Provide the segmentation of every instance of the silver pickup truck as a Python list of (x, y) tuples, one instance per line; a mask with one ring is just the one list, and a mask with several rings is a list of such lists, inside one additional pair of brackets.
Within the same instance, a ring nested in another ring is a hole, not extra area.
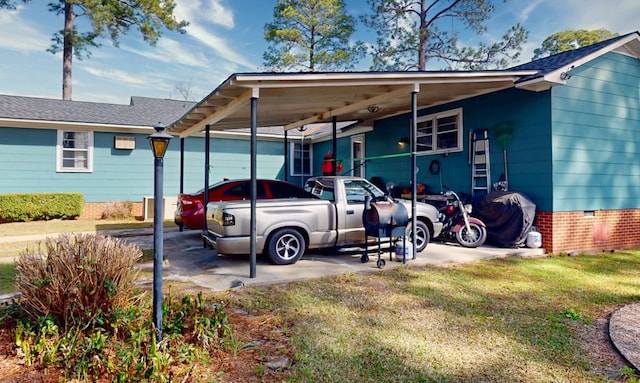
[[(365, 244), (367, 237), (363, 223), (363, 216), (367, 195), (376, 201), (389, 199), (381, 190), (366, 179), (355, 177), (337, 176), (309, 177), (304, 188), (319, 198), (308, 198), (261, 200), (256, 202), (256, 253), (265, 253), (273, 264), (292, 264), (302, 257), (306, 249), (334, 248), (360, 246)], [(229, 201), (227, 202), (212, 202), (207, 205), (207, 230), (203, 232), (203, 239), (217, 250), (219, 254), (250, 254), (250, 201)], [(431, 238), (438, 236), (442, 228), (436, 208), (428, 204), (417, 202), (416, 207), (416, 253), (424, 250)], [(411, 220), (411, 201), (399, 200), (397, 202), (404, 204)], [(413, 234), (410, 223), (405, 230), (408, 237)], [(369, 237), (369, 241), (377, 239)]]

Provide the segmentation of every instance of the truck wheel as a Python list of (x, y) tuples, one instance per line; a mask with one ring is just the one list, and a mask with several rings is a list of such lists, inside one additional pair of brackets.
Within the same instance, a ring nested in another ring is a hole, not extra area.
[[(416, 227), (416, 254), (424, 250), (430, 240), (430, 233), (428, 228), (424, 222), (417, 220)], [(411, 226), (407, 226), (407, 235), (411, 240), (413, 235), (413, 230), (411, 230)]]
[(271, 236), (268, 245), (267, 253), (270, 260), (273, 264), (283, 265), (294, 264), (301, 258), (304, 253), (306, 246), (304, 237), (297, 231), (293, 229), (284, 228), (277, 231)]

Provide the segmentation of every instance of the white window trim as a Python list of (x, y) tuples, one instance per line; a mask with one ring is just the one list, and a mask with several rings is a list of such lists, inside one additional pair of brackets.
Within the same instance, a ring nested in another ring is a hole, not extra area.
[[(56, 160), (56, 172), (62, 172), (85, 173), (93, 172), (93, 159), (94, 137), (93, 131), (73, 130), (67, 129), (65, 130), (57, 130)], [(66, 132), (71, 132), (88, 133), (87, 164), (87, 168), (80, 169), (76, 168), (63, 168), (63, 147), (64, 133)]]
[[(463, 108), (456, 108), (454, 109), (448, 110), (428, 115), (418, 117), (417, 122), (418, 123), (430, 120), (434, 120), (434, 134), (433, 141), (434, 149), (430, 150), (423, 150), (417, 149), (417, 155), (427, 155), (459, 152), (463, 151)], [(437, 142), (435, 134), (436, 128), (435, 130), (436, 124), (435, 123), (438, 119), (452, 116), (457, 114), (459, 122), (457, 132), (458, 136), (457, 138), (458, 146), (454, 148), (440, 149), (436, 149)]]
[[(311, 176), (313, 172), (313, 146), (309, 140), (305, 142), (290, 142), (289, 149), (289, 176)], [(300, 174), (295, 172), (295, 158), (294, 160), (295, 154), (295, 144), (301, 145), (305, 144), (309, 146), (309, 157), (308, 162), (309, 174)]]

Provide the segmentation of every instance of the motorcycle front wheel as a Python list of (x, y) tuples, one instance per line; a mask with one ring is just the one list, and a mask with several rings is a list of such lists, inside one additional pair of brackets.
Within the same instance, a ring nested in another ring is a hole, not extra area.
[(462, 226), (459, 231), (456, 232), (456, 239), (459, 244), (464, 247), (473, 248), (483, 245), (487, 237), (487, 233), (486, 228), (475, 223), (470, 222), (469, 225), (470, 230), (467, 230), (466, 226)]

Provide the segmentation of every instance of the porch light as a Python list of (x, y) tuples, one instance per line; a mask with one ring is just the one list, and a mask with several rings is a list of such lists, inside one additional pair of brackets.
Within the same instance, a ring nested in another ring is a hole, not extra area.
[(157, 132), (148, 137), (154, 157), (162, 159), (164, 156), (168, 147), (170, 139), (172, 138), (172, 136), (164, 132), (165, 127), (159, 126), (153, 127)]

